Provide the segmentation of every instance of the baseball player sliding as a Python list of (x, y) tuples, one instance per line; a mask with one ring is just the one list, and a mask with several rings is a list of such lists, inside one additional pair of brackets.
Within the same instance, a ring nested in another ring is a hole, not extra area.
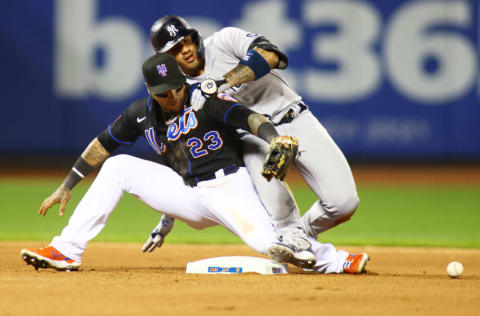
[[(318, 198), (302, 218), (289, 189), (283, 182), (275, 179), (269, 183), (260, 173), (268, 146), (264, 141), (250, 134), (245, 134), (242, 138), (244, 152), (243, 159), (262, 202), (270, 214), (275, 225), (281, 231), (285, 242), (297, 252), (309, 251), (310, 244), (305, 233), (316, 239), (318, 234), (349, 219), (357, 208), (359, 200), (351, 171), (346, 159), (325, 129), (311, 113), (300, 97), (287, 83), (276, 69), (286, 69), (288, 62), (287, 56), (263, 36), (247, 32), (237, 28), (227, 27), (215, 33), (204, 41), (199, 33), (180, 17), (173, 15), (168, 15), (157, 20), (152, 26), (150, 36), (152, 46), (156, 52), (172, 54), (179, 64), (189, 83), (201, 82), (203, 93), (225, 92), (239, 101), (244, 105), (270, 118), (279, 133), (295, 136), (298, 140), (299, 154), (295, 159), (295, 166)], [(160, 246), (173, 225), (173, 219), (162, 216), (162, 219), (143, 247), (143, 251), (151, 251)]]
[[(331, 244), (322, 244), (312, 239), (312, 249), (302, 254), (297, 253), (277, 239), (277, 234), (264, 207), (260, 201), (242, 160), (236, 129), (241, 129), (252, 133), (271, 145), (263, 173), (265, 177), (281, 177), (296, 153), (295, 139), (289, 136), (279, 136), (273, 124), (263, 116), (245, 107), (234, 99), (222, 93), (213, 95), (205, 102), (195, 103), (191, 96), (197, 85), (184, 84), (186, 80), (174, 58), (167, 54), (158, 54), (151, 57), (144, 63), (142, 68), (149, 96), (134, 102), (109, 126), (93, 140), (80, 157), (61, 186), (42, 203), (39, 212), (43, 216), (51, 206), (57, 203), (61, 203), (60, 214), (64, 212), (71, 190), (84, 176), (101, 163), (105, 161), (98, 175), (76, 209), (60, 236), (55, 236), (48, 247), (36, 249), (21, 249), (22, 260), (36, 268), (51, 268), (59, 270), (76, 270), (80, 268), (83, 254), (89, 241), (101, 231), (124, 192), (132, 194), (154, 209), (181, 220), (193, 227), (199, 229), (218, 224), (225, 226), (256, 251), (269, 254), (273, 259), (326, 273), (359, 273), (364, 271), (368, 258), (367, 254), (351, 255), (341, 250), (337, 251)], [(119, 145), (132, 145), (139, 136), (143, 136), (164, 161), (165, 165), (125, 155), (107, 158)]]

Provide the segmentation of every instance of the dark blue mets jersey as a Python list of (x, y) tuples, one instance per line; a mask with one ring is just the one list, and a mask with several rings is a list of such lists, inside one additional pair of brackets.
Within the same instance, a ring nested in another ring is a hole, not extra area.
[(244, 166), (237, 128), (249, 131), (248, 116), (254, 112), (223, 93), (209, 98), (201, 108), (194, 108), (190, 103), (191, 94), (196, 85), (187, 85), (187, 99), (182, 111), (176, 116), (166, 121), (160, 107), (151, 96), (135, 101), (110, 125), (96, 137), (110, 154), (121, 145), (131, 146), (142, 135), (153, 149), (160, 156), (161, 162), (170, 167), (182, 176), (187, 184), (193, 185), (204, 179), (208, 179), (215, 171), (232, 166)]

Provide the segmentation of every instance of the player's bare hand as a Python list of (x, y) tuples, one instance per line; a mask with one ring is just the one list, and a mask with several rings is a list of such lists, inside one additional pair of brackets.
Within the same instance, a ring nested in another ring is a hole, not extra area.
[(39, 215), (45, 216), (49, 208), (58, 203), (60, 204), (59, 215), (63, 217), (66, 207), (66, 206), (71, 196), (71, 191), (62, 185), (57, 190), (44, 200), (38, 212)]

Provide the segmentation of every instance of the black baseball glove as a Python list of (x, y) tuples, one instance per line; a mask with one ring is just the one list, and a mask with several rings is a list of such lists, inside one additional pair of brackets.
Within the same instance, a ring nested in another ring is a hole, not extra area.
[(271, 140), (270, 147), (268, 152), (261, 172), (264, 177), (269, 181), (274, 177), (282, 181), (283, 181), (286, 175), (291, 164), (293, 163), (298, 151), (298, 142), (296, 138), (292, 136), (277, 136)]

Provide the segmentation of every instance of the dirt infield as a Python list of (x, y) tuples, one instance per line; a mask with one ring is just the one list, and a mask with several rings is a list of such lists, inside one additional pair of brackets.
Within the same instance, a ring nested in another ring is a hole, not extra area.
[[(91, 243), (85, 255), (83, 269), (78, 272), (58, 272), (51, 270), (35, 270), (22, 262), (19, 254), (20, 248), (27, 246), (36, 247), (45, 245), (37, 242), (2, 242), (0, 246), (1, 251), (0, 264), (0, 315), (215, 315), (455, 315), (480, 315), (480, 250), (358, 247), (343, 247), (347, 252), (367, 251), (372, 258), (366, 275), (326, 275), (305, 273), (292, 266), (288, 275), (266, 276), (254, 274), (232, 275), (203, 275), (185, 274), (186, 262), (216, 256), (239, 255), (258, 256), (244, 245), (167, 245), (151, 254), (141, 254), (139, 244)], [(450, 279), (445, 272), (446, 265), (453, 260), (462, 262), (466, 270), (460, 279)]]

